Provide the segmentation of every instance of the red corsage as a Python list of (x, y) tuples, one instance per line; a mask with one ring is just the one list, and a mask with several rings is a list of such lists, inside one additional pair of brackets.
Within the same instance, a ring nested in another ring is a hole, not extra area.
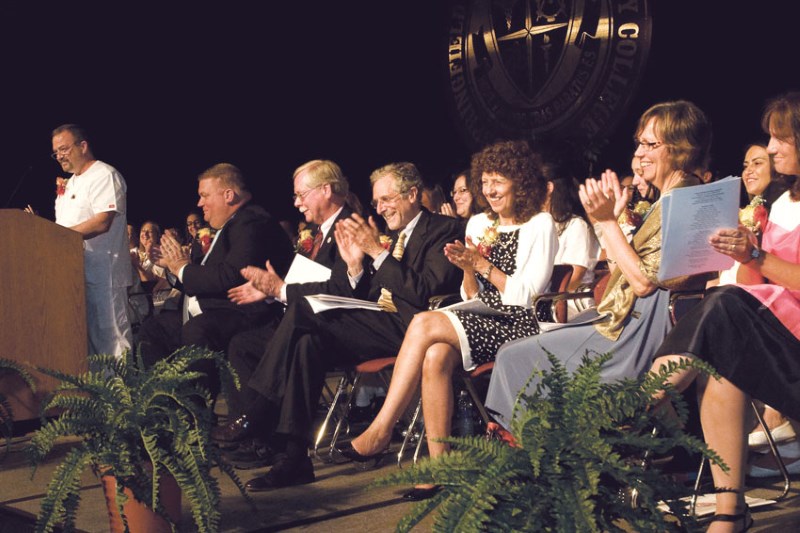
[(312, 229), (303, 229), (300, 233), (297, 240), (295, 248), (296, 253), (308, 254), (312, 251), (314, 239)]
[(499, 219), (496, 219), (492, 225), (486, 228), (483, 235), (477, 244), (477, 251), (485, 258), (489, 259), (494, 244), (497, 240), (499, 236), (498, 225), (499, 227)]
[(392, 239), (386, 235), (380, 234), (379, 239), (381, 245), (385, 250), (389, 251), (390, 248), (392, 243)]
[(56, 192), (57, 196), (63, 196), (65, 193), (66, 186), (68, 181), (68, 179), (61, 177), (57, 177), (56, 180)]
[(766, 225), (768, 217), (768, 213), (764, 205), (765, 200), (759, 195), (755, 195), (749, 204), (740, 210), (739, 215), (739, 219), (742, 224), (754, 232), (762, 231)]
[(767, 224), (768, 218), (768, 213), (766, 208), (762, 204), (755, 207), (753, 214), (753, 218), (756, 224), (758, 231), (763, 231)]
[(203, 227), (198, 230), (197, 235), (197, 239), (200, 243), (202, 252), (204, 255), (208, 253), (213, 239), (213, 233), (211, 228), (207, 227)]

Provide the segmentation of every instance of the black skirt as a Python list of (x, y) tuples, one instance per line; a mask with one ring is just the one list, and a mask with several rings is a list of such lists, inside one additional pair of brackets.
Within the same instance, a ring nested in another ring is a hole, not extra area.
[(690, 354), (708, 362), (723, 376), (745, 392), (796, 420), (800, 420), (800, 342), (758, 299), (737, 286), (724, 286), (710, 290), (701, 303), (688, 312), (672, 330), (656, 353), (656, 357), (672, 354)]

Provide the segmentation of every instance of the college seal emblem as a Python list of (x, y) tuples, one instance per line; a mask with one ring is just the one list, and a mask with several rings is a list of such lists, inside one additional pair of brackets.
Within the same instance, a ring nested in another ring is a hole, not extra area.
[(647, 0), (454, 0), (451, 7), (447, 54), (451, 102), (456, 121), (467, 143), (474, 148), (501, 138), (548, 138), (571, 139), (587, 146), (608, 134), (624, 112), (638, 84), (649, 50), (652, 27)]

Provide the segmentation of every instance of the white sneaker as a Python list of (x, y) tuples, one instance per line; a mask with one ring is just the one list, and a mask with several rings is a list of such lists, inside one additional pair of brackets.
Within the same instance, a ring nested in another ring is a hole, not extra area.
[[(771, 430), (772, 437), (776, 443), (784, 442), (795, 438), (796, 436), (795, 432), (790, 422), (788, 420)], [(768, 445), (766, 434), (764, 433), (763, 429), (750, 433), (748, 438), (749, 448), (760, 448)]]

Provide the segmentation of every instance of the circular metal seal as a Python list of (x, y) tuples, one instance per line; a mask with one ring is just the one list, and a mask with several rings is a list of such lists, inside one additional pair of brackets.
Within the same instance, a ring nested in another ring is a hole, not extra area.
[(610, 133), (618, 119), (622, 117), (642, 74), (650, 46), (652, 23), (647, 0), (456, 0), (451, 7), (448, 46), (448, 62), (451, 103), (458, 126), (468, 144), (475, 149), (499, 138), (570, 139), (588, 148)]

